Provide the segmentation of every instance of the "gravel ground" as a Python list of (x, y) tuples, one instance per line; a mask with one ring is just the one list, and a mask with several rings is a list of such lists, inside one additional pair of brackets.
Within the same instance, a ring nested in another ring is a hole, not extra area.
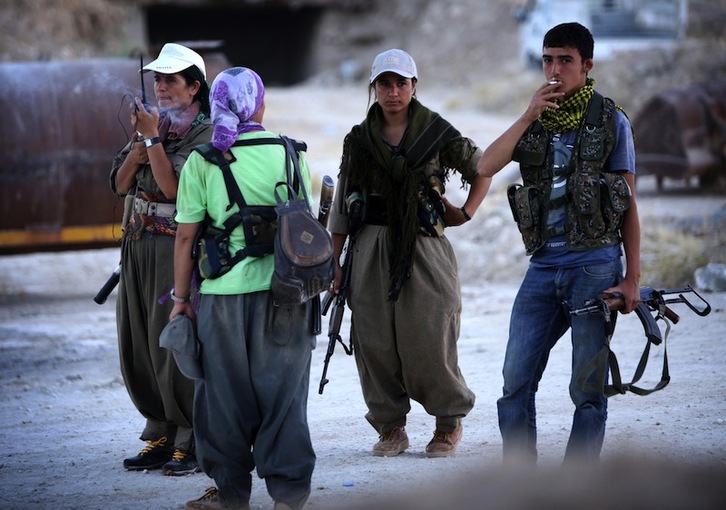
[[(483, 508), (532, 508), (534, 496), (548, 508), (582, 508), (583, 492), (620, 508), (723, 508), (726, 459), (726, 380), (722, 376), (725, 360), (726, 292), (707, 294), (714, 311), (706, 318), (697, 317), (681, 305), (673, 305), (683, 318), (672, 330), (667, 344), (672, 382), (664, 390), (643, 398), (629, 394), (612, 398), (601, 470), (566, 473), (559, 470), (573, 411), (568, 395), (569, 349), (566, 338), (554, 350), (538, 396), (541, 474), (503, 472), (495, 403), (501, 391), (501, 371), (510, 307), (527, 260), (503, 198), (503, 186), (514, 177), (510, 167), (495, 179), (495, 186), (472, 222), (447, 232), (458, 253), (464, 303), (459, 349), (461, 370), (477, 396), (476, 406), (464, 422), (464, 437), (455, 457), (429, 460), (422, 453), (434, 429), (433, 420), (415, 403), (407, 427), (412, 447), (397, 458), (373, 458), (369, 452), (377, 436), (367, 423), (354, 362), (338, 348), (332, 359), (324, 396), (316, 394), (328, 339), (322, 334), (313, 356), (309, 418), (318, 459), (308, 508)], [(0, 257), (0, 507), (7, 508), (180, 509), (185, 501), (199, 497), (212, 482), (205, 474), (170, 479), (157, 472), (125, 472), (121, 460), (140, 451), (143, 420), (129, 400), (119, 372), (115, 325), (115, 291), (102, 307), (91, 300), (118, 262), (118, 248), (102, 250)], [(343, 135), (365, 113), (365, 92), (357, 89), (326, 89), (310, 86), (268, 91), (267, 127), (308, 141), (310, 163), (317, 176), (335, 174)], [(637, 187), (644, 230), (674, 225), (677, 218), (704, 219), (724, 210), (724, 196), (706, 196), (686, 190), (658, 195), (646, 179)], [(422, 88), (419, 97), (484, 146), (514, 119), (454, 107), (453, 97), (466, 102), (467, 90)], [(633, 315), (621, 318), (613, 344), (625, 378), (632, 374), (645, 342), (641, 326)], [(658, 382), (665, 349), (655, 347), (642, 386), (651, 386)], [(254, 481), (252, 509), (272, 508), (262, 482)], [(449, 199), (461, 200), (461, 191), (452, 185)]]

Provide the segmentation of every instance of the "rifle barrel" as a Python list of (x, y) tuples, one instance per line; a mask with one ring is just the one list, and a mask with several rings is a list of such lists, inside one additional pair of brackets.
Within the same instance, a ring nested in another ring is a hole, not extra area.
[(318, 219), (321, 224), (327, 228), (327, 226), (330, 209), (332, 205), (334, 189), (334, 182), (331, 176), (325, 175), (322, 182), (320, 196)]

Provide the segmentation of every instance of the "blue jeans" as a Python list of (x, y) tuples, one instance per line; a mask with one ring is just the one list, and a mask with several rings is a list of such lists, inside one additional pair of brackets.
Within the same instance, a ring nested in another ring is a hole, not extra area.
[(598, 461), (603, 442), (607, 413), (607, 398), (599, 392), (586, 391), (583, 386), (595, 384), (602, 388), (607, 374), (585, 373), (591, 370), (589, 365), (608, 343), (608, 334), (602, 314), (594, 314), (571, 317), (563, 301), (574, 307), (579, 307), (622, 279), (622, 262), (618, 259), (607, 263), (564, 269), (547, 269), (529, 268), (519, 290), (513, 306), (503, 371), (504, 382), (503, 395), (497, 402), (499, 423), (503, 441), (504, 462), (516, 459), (536, 463), (537, 455), (537, 442), (535, 396), (551, 350), (559, 339), (571, 328), (572, 350), (572, 371), (569, 390), (575, 411), (565, 459), (575, 458), (586, 461)]

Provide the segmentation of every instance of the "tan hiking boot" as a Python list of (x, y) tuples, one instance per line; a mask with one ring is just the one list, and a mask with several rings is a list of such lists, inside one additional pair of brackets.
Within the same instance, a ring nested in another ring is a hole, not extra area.
[(453, 432), (446, 432), (436, 429), (433, 437), (426, 448), (426, 457), (445, 457), (454, 454), (463, 433), (463, 428), (460, 424)]
[(373, 447), (372, 452), (374, 456), (379, 456), (388, 457), (395, 456), (406, 450), (409, 446), (408, 438), (404, 427), (397, 427), (389, 432), (381, 435), (378, 442)]
[(209, 487), (199, 499), (187, 502), (185, 506), (185, 510), (215, 510), (219, 509), (242, 510), (250, 510), (249, 504), (238, 506), (225, 506), (219, 498), (218, 489), (215, 487)]

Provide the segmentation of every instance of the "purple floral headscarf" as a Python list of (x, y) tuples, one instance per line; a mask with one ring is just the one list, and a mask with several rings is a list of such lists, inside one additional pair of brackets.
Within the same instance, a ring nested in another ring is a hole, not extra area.
[(242, 133), (264, 129), (260, 124), (251, 120), (261, 108), (264, 102), (264, 86), (259, 75), (250, 69), (242, 67), (234, 67), (224, 71), (217, 76), (213, 82), (210, 92), (211, 119), (213, 123), (213, 131), (212, 142), (213, 146), (222, 151), (227, 151), (236, 140), (238, 135)]

